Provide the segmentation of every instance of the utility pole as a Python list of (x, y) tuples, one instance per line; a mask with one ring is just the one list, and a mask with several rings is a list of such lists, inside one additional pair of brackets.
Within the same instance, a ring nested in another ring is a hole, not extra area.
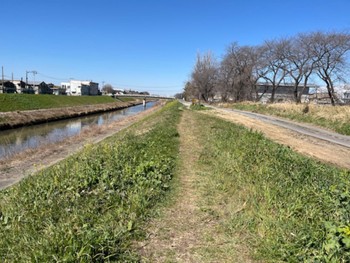
[(35, 85), (35, 74), (37, 74), (37, 72), (36, 71), (32, 71), (33, 75), (33, 89)]
[(34, 84), (35, 80), (35, 74), (37, 74), (37, 71), (33, 70), (31, 71), (26, 71), (26, 90), (28, 87), (28, 73), (32, 73), (34, 77), (33, 88), (34, 89), (35, 82)]
[(25, 89), (28, 89), (28, 72), (30, 71), (26, 71), (26, 78)]
[(2, 88), (1, 93), (4, 93), (4, 69), (2, 65)]

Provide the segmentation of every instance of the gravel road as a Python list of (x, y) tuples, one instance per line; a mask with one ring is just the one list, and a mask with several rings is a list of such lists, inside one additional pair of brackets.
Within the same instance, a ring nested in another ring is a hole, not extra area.
[(225, 110), (233, 112), (252, 118), (262, 121), (288, 129), (304, 135), (310, 136), (319, 139), (323, 140), (346, 147), (350, 148), (350, 136), (346, 136), (307, 124), (294, 122), (289, 120), (276, 117), (256, 113), (237, 110), (229, 109), (223, 109)]

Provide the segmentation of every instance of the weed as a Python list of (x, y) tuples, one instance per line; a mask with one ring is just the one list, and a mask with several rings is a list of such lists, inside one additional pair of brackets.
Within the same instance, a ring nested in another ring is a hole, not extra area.
[(192, 104), (190, 105), (190, 109), (198, 111), (202, 110), (206, 110), (210, 109), (206, 107), (202, 104), (198, 104), (200, 103), (196, 104)]

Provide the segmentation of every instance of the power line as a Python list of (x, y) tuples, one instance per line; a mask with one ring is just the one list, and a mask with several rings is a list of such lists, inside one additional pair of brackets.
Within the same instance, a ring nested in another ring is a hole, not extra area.
[(57, 80), (67, 80), (71, 78), (62, 78), (49, 76), (42, 73), (38, 72), (38, 75), (40, 75), (47, 78)]

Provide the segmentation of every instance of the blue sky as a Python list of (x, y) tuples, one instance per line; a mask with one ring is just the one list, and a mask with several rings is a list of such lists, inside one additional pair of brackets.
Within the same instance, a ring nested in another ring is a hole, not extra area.
[[(184, 83), (188, 80), (198, 52), (212, 51), (218, 59), (223, 55), (227, 46), (234, 41), (242, 45), (259, 45), (265, 40), (295, 35), (300, 32), (342, 30), (350, 30), (350, 0), (342, 0), (231, 0), (97, 0), (2, 0), (1, 5), (1, 17), (0, 66), (4, 66), (5, 76), (11, 78), (12, 73), (16, 79), (25, 78), (25, 70), (34, 70), (38, 72), (34, 79), (57, 84), (70, 78), (109, 83), (116, 87), (142, 91), (147, 90), (154, 94), (171, 95), (182, 91)], [(29, 74), (29, 80), (33, 80), (33, 75)]]

